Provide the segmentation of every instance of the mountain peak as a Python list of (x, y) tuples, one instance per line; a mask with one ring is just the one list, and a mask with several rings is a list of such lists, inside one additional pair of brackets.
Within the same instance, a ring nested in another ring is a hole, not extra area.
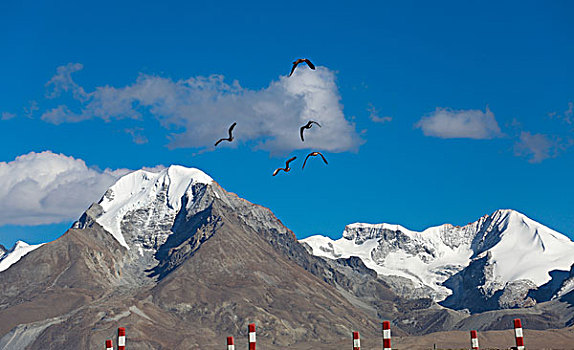
[(29, 244), (23, 241), (19, 240), (18, 240), (11, 249), (10, 252), (12, 252), (18, 249), (25, 248), (30, 246)]
[(169, 167), (156, 171), (147, 170), (146, 168), (134, 171), (123, 176), (115, 182), (117, 183), (121, 181), (130, 181), (147, 180), (159, 177), (168, 177), (176, 182), (187, 182), (191, 181), (195, 182), (208, 184), (214, 181), (213, 179), (200, 169), (187, 167), (179, 165), (170, 165)]
[(173, 179), (190, 179), (194, 181), (194, 182), (198, 182), (206, 184), (213, 182), (213, 179), (204, 172), (196, 168), (190, 168), (179, 165), (171, 165), (165, 170), (169, 176)]
[[(352, 260), (335, 265), (312, 256), (290, 231), (268, 210), (229, 193), (197, 170), (171, 166), (159, 172), (138, 171), (123, 177), (110, 187), (99, 203), (93, 204), (65, 235), (22, 260), (0, 277), (0, 349), (8, 340), (13, 348), (43, 349), (48, 344), (62, 348), (92, 348), (120, 322), (137, 334), (158, 334), (168, 329), (163, 338), (151, 337), (134, 340), (135, 347), (180, 349), (199, 348), (215, 348), (213, 340), (227, 334), (240, 333), (249, 322), (265, 325), (264, 345), (298, 348), (291, 345), (311, 339), (324, 343), (349, 334), (352, 328), (375, 329), (379, 318), (376, 307), (401, 316), (407, 312), (394, 307), (396, 295), (359, 262)], [(359, 288), (369, 300), (357, 302)], [(59, 338), (57, 344), (51, 340), (61, 334), (74, 336)]]
[(498, 209), (493, 212), (490, 216), (491, 217), (510, 218), (510, 217), (515, 218), (526, 218), (528, 217), (524, 214), (516, 210), (512, 209)]
[(564, 235), (545, 226), (530, 218), (526, 215), (515, 210), (509, 209), (498, 209), (490, 215), (480, 219), (488, 218), (492, 219), (491, 225), (498, 225), (499, 231), (505, 235), (521, 234), (520, 238), (524, 239), (528, 238), (523, 235), (529, 233), (532, 239), (556, 240), (567, 243), (573, 243), (570, 239)]
[(158, 172), (154, 172), (142, 169), (125, 175), (116, 181), (104, 194), (97, 204), (95, 221), (102, 226), (116, 238), (121, 245), (130, 250), (130, 247), (122, 233), (121, 225), (125, 215), (141, 210), (150, 210), (160, 216), (168, 216), (173, 217), (181, 208), (184, 201), (189, 202), (193, 199), (193, 186), (204, 186), (212, 183), (213, 179), (199, 169), (186, 167), (178, 165), (172, 165)]

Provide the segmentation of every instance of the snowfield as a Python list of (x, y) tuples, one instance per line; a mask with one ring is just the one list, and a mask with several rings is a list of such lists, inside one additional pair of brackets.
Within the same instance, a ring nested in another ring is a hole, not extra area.
[(551, 280), (550, 272), (554, 270), (569, 271), (574, 263), (574, 243), (567, 237), (538, 223), (517, 211), (505, 209), (497, 211), (463, 227), (459, 227), (448, 224), (429, 228), (421, 232), (411, 231), (399, 225), (354, 223), (346, 227), (341, 238), (336, 240), (322, 236), (313, 236), (300, 240), (310, 246), (314, 255), (332, 259), (354, 256), (360, 257), (366, 266), (374, 270), (381, 276), (398, 276), (407, 278), (418, 286), (430, 288), (436, 292), (434, 298), (437, 302), (443, 300), (453, 292), (443, 285), (448, 278), (467, 267), (473, 260), (487, 257), (492, 274), (486, 276), (485, 286), (501, 289), (509, 282), (519, 280), (530, 280), (539, 287)]

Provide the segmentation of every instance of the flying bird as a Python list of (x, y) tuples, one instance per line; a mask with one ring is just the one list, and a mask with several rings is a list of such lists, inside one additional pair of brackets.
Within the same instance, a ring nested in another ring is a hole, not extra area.
[(290, 74), (289, 77), (292, 75), (298, 65), (299, 64), (304, 62), (305, 63), (313, 70), (315, 70), (315, 67), (311, 61), (305, 58), (306, 59), (297, 59), (297, 60), (293, 62), (293, 66)]
[(328, 163), (325, 157), (319, 152), (311, 152), (306, 156), (302, 169), (304, 169), (306, 162), (309, 157), (314, 156), (320, 155), (323, 160), (326, 163), (324, 164), (328, 164)]
[(278, 168), (274, 171), (273, 176), (276, 176), (279, 171), (282, 170), (286, 172), (288, 172), (292, 169), (289, 166), (290, 162), (294, 161), (296, 158), (296, 156), (294, 156), (286, 161), (286, 165), (285, 168)]
[(305, 129), (309, 129), (311, 128), (313, 124), (315, 124), (320, 127), (322, 126), (318, 123), (314, 121), (310, 120), (311, 121), (308, 121), (306, 125), (302, 126), (300, 129), (300, 136), (302, 141), (304, 142), (304, 138), (303, 134)]
[(234, 138), (232, 134), (232, 132), (237, 123), (235, 121), (230, 127), (228, 131), (229, 135), (229, 137), (227, 138), (222, 138), (218, 140), (215, 144), (215, 147), (217, 147), (220, 142), (224, 141), (228, 141), (230, 142), (234, 140)]

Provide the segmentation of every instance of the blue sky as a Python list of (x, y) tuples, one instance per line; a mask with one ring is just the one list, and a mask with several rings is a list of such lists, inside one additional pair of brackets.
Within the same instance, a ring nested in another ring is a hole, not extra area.
[[(570, 2), (392, 2), (319, 2), (293, 5), (265, 2), (219, 2), (215, 5), (191, 2), (101, 2), (89, 4), (67, 1), (9, 1), (0, 2), (0, 46), (3, 52), (0, 72), (0, 208), (0, 243), (10, 247), (18, 238), (34, 244), (58, 238), (90, 201), (98, 201), (102, 189), (128, 169), (176, 164), (203, 169), (227, 190), (271, 209), (300, 239), (316, 233), (339, 238), (345, 225), (358, 221), (398, 223), (415, 230), (444, 223), (463, 225), (500, 208), (513, 208), (572, 238), (574, 234), (574, 123), (573, 111), (574, 93), (574, 25), (569, 16), (574, 9)], [(236, 143), (215, 149), (209, 146), (215, 138), (237, 119)], [(323, 122), (324, 127), (310, 129), (305, 145), (297, 141), (299, 120), (310, 116)], [(287, 79), (293, 59), (307, 56), (319, 68), (314, 72), (301, 65), (294, 76)], [(302, 158), (311, 150), (321, 150), (329, 161), (328, 167), (313, 158), (301, 172)], [(299, 157), (292, 173), (270, 176), (292, 154)], [(50, 182), (50, 189), (43, 188), (40, 178)], [(61, 168), (67, 176), (52, 176)]]

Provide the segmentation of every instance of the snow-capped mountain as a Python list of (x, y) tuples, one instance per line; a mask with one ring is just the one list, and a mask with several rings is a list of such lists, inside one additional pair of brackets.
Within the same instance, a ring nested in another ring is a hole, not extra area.
[(164, 242), (176, 215), (185, 204), (184, 200), (188, 203), (193, 203), (194, 194), (193, 190), (195, 186), (210, 184), (213, 180), (200, 170), (178, 166), (171, 166), (157, 173), (141, 170), (133, 172), (121, 178), (107, 190), (97, 205), (99, 212), (95, 221), (111, 233), (118, 242), (126, 248), (130, 249), (123, 232), (128, 231), (128, 227), (121, 227), (129, 218), (135, 215), (132, 219), (140, 220), (135, 244), (138, 249), (156, 247)]
[(157, 172), (139, 170), (126, 175), (121, 178), (105, 192), (99, 202), (93, 204), (72, 227), (81, 229), (90, 226), (94, 223), (99, 224), (117, 240), (127, 250), (137, 268), (143, 271), (142, 267), (150, 268), (157, 264), (156, 254), (160, 248), (177, 229), (176, 217), (191, 215), (203, 209), (208, 205), (199, 199), (213, 180), (203, 172), (197, 169), (174, 165)]
[(8, 251), (4, 252), (5, 253), (0, 252), (0, 272), (4, 271), (17, 262), (24, 256), (30, 252), (38, 248), (44, 244), (30, 245), (22, 241), (17, 241), (13, 247), (13, 248)]
[[(410, 301), (399, 298), (359, 261), (350, 261), (339, 271), (336, 264), (311, 255), (289, 230), (268, 209), (251, 203), (223, 189), (200, 170), (171, 166), (159, 172), (138, 171), (125, 175), (109, 188), (98, 202), (93, 204), (67, 232), (55, 241), (32, 252), (0, 275), (0, 349), (95, 348), (120, 325), (127, 327), (134, 336), (131, 345), (135, 348), (165, 348), (174, 349), (217, 348), (214, 340), (246, 330), (249, 322), (265, 325), (264, 346), (296, 347), (291, 345), (317, 339), (319, 349), (332, 348), (327, 342), (349, 335), (352, 325), (359, 325), (375, 337), (379, 310), (390, 318), (408, 318)], [(423, 332), (435, 318), (429, 317), (429, 321), (412, 331)], [(428, 311), (431, 317), (437, 310)]]
[(540, 224), (520, 213), (512, 210), (498, 210), (492, 214), (482, 217), (477, 221), (462, 227), (447, 224), (429, 228), (421, 232), (411, 231), (399, 225), (355, 223), (346, 227), (342, 238), (335, 240), (321, 236), (312, 236), (300, 241), (309, 245), (315, 255), (331, 259), (354, 256), (360, 257), (368, 268), (372, 268), (400, 294), (419, 297), (426, 294), (446, 306), (456, 309), (469, 309), (473, 311), (531, 305), (537, 301), (546, 301), (559, 290), (574, 263), (574, 242), (565, 236)]
[[(414, 291), (422, 295), (443, 293), (442, 301), (458, 309), (477, 301), (459, 297), (469, 295), (479, 301), (490, 282), (526, 277), (543, 284), (543, 270), (536, 263), (560, 265), (563, 254), (555, 249), (563, 237), (514, 212), (503, 210), (465, 227), (442, 226), (417, 233), (396, 225), (350, 224), (342, 241), (345, 246), (329, 240), (322, 248), (323, 255), (339, 259), (326, 259), (310, 254), (309, 244), (301, 244), (271, 211), (228, 192), (200, 170), (173, 166), (158, 172), (138, 171), (125, 175), (106, 191), (98, 202), (91, 205), (74, 225), (58, 239), (29, 253), (0, 274), (0, 349), (96, 348), (121, 325), (131, 329), (133, 348), (217, 348), (215, 341), (231, 334), (246, 334), (247, 322), (263, 325), (263, 347), (315, 348), (322, 349), (334, 348), (333, 339), (347, 339), (351, 330), (360, 327), (368, 338), (374, 338), (382, 318), (392, 320), (395, 335), (417, 334), (456, 329), (504, 329), (512, 317), (521, 317), (537, 329), (560, 328), (574, 324), (574, 313), (567, 307), (574, 304), (574, 272), (550, 270), (551, 280), (536, 290), (535, 300), (558, 289), (563, 297), (536, 305), (531, 309), (503, 310), (470, 315), (441, 306), (429, 299), (412, 299)], [(488, 298), (507, 306), (525, 297), (535, 282), (519, 280), (511, 282)], [(507, 264), (505, 252), (522, 250), (535, 251), (535, 261), (517, 262), (536, 271), (535, 277), (522, 273), (521, 266), (499, 269), (498, 264)], [(565, 249), (570, 253), (571, 242), (564, 240)], [(382, 274), (389, 273), (402, 273), (401, 278)], [(442, 282), (442, 286), (432, 285), (427, 281)], [(512, 246), (518, 234), (520, 244)], [(419, 270), (409, 271), (411, 264)], [(398, 295), (389, 286), (409, 299)]]

